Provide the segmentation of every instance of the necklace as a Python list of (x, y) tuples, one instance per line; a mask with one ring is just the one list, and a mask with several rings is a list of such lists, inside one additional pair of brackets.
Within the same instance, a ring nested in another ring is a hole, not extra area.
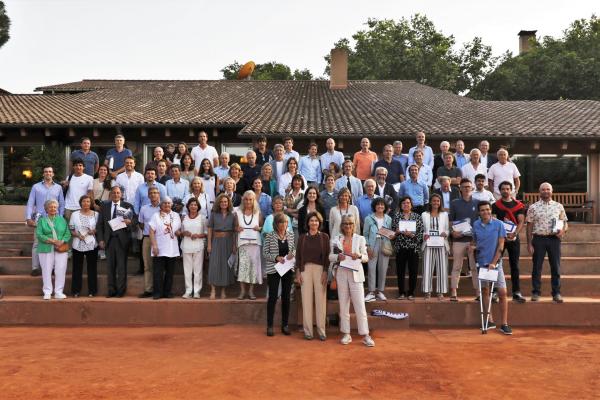
[(253, 222), (254, 214), (255, 213), (251, 214), (250, 221), (246, 221), (246, 215), (243, 211), (242, 214), (242, 218), (245, 225), (248, 226)]

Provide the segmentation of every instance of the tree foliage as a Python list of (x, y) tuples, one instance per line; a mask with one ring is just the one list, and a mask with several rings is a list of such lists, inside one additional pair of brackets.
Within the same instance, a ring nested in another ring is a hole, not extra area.
[[(252, 80), (310, 80), (314, 78), (308, 69), (299, 70), (297, 69), (292, 72), (291, 68), (286, 65), (273, 61), (262, 64), (257, 64), (252, 75)], [(235, 61), (233, 63), (226, 66), (221, 70), (224, 79), (229, 80), (233, 80), (237, 79), (238, 73), (242, 65)]]
[[(490, 47), (483, 44), (480, 38), (476, 37), (470, 42), (464, 44), (460, 50), (455, 50), (455, 40), (452, 35), (448, 36), (437, 30), (432, 22), (425, 16), (417, 14), (408, 19), (403, 18), (399, 21), (370, 19), (366, 23), (367, 29), (356, 32), (352, 37), (355, 43), (353, 48), (349, 39), (344, 38), (335, 43), (335, 48), (345, 48), (348, 52), (348, 79), (395, 80), (413, 80), (424, 84), (458, 93), (466, 92), (479, 83), (493, 67), (495, 62)], [(327, 62), (325, 73), (329, 74), (330, 55), (324, 57)]]
[(0, 48), (8, 41), (10, 37), (9, 32), (10, 24), (10, 20), (6, 12), (4, 1), (0, 0)]
[(600, 19), (593, 15), (589, 20), (584, 19), (576, 20), (565, 30), (562, 38), (557, 39), (547, 36), (539, 42), (533, 42), (530, 50), (522, 55), (515, 56), (507, 52), (502, 58), (497, 68), (475, 87), (469, 96), (479, 99), (502, 100), (545, 100), (568, 99), (591, 99), (600, 100)]

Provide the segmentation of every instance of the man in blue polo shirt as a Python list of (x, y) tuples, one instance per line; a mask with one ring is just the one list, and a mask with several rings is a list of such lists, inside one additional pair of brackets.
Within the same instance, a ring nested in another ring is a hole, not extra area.
[(393, 149), (391, 144), (386, 144), (383, 149), (382, 158), (375, 163), (373, 167), (373, 172), (375, 172), (378, 167), (384, 167), (388, 173), (386, 179), (386, 183), (393, 185), (400, 182), (404, 179), (405, 172), (400, 162), (394, 159), (393, 158)]
[[(476, 251), (476, 260), (479, 268), (498, 269), (498, 277), (495, 285), (497, 288), (500, 301), (502, 324), (500, 329), (503, 334), (512, 335), (512, 330), (508, 324), (508, 306), (506, 284), (502, 266), (497, 264), (502, 256), (506, 234), (504, 226), (502, 222), (492, 217), (492, 207), (490, 203), (484, 201), (478, 203), (479, 218), (473, 223), (472, 228), (473, 238), (471, 244), (472, 248)], [(488, 306), (486, 302), (489, 298), (489, 290), (488, 283), (482, 282), (482, 291), (481, 295), (486, 311)], [(496, 326), (490, 313), (490, 317), (488, 328), (494, 329)]]
[(77, 159), (83, 160), (84, 164), (84, 173), (88, 175), (93, 177), (99, 168), (99, 158), (97, 154), (91, 150), (91, 140), (87, 137), (82, 137), (80, 143), (81, 148), (72, 152), (70, 156), (70, 161), (69, 170), (73, 169), (72, 168), (72, 162)]

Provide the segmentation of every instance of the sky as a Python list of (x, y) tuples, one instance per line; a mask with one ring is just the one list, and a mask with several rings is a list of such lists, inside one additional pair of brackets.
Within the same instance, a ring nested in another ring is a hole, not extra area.
[(277, 61), (299, 69), (307, 68), (316, 76), (324, 76), (324, 57), (338, 40), (364, 28), (368, 18), (397, 19), (419, 13), (426, 15), (446, 35), (454, 35), (458, 46), (479, 35), (497, 56), (507, 51), (518, 52), (518, 31), (523, 30), (538, 30), (538, 35), (559, 37), (572, 21), (600, 14), (600, 1), (539, 1), (435, 0), (410, 2), (398, 0), (305, 0), (293, 2), (285, 1), (122, 0), (4, 0), (11, 22), (11, 39), (0, 50), (0, 87), (13, 93), (33, 93), (34, 87), (90, 79), (222, 79), (221, 69), (234, 61), (244, 63), (251, 60), (257, 63)]

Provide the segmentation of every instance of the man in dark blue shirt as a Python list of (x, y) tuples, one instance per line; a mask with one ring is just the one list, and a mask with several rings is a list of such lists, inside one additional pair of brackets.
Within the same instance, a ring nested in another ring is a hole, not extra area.
[(388, 144), (384, 146), (383, 153), (383, 158), (379, 160), (374, 164), (373, 169), (373, 173), (379, 167), (384, 167), (388, 172), (386, 180), (387, 183), (392, 185), (401, 182), (404, 178), (405, 171), (402, 167), (401, 163), (393, 158), (393, 150), (392, 145)]

